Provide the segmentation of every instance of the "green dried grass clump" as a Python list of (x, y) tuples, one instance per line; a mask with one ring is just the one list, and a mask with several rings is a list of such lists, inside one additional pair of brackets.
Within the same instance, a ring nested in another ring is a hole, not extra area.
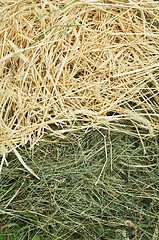
[(72, 134), (73, 140), (68, 138), (64, 140), (58, 138), (51, 142), (42, 142), (31, 151), (26, 147), (20, 150), (20, 153), (30, 166), (38, 172), (40, 180), (35, 179), (28, 173), (17, 163), (17, 159), (11, 154), (8, 168), (4, 167), (2, 175), (0, 179), (0, 239), (4, 240), (9, 239), (35, 239), (32, 237), (38, 234), (41, 240), (77, 240), (133, 240), (158, 240), (159, 234), (159, 166), (158, 162), (159, 156), (159, 151), (157, 138), (145, 140), (145, 146), (147, 153), (144, 157), (140, 140), (126, 134), (106, 133), (108, 131), (99, 129), (82, 134), (77, 133)]
[(137, 135), (141, 138), (147, 136), (151, 137), (159, 131), (158, 116), (159, 112), (158, 95), (159, 86), (158, 79), (159, 30), (158, 25), (159, 16), (158, 11), (158, 3), (153, 1), (106, 1), (102, 0), (96, 1), (89, 0), (85, 1), (38, 1), (9, 1), (0, 1), (1, 22), (0, 27), (0, 54), (1, 58), (0, 77), (0, 149), (4, 163), (7, 150), (14, 150), (19, 159), (20, 157), (15, 149), (20, 145), (24, 145), (29, 141), (32, 147), (44, 136), (45, 129), (62, 138), (66, 133), (79, 129), (95, 128), (100, 126), (127, 133)]

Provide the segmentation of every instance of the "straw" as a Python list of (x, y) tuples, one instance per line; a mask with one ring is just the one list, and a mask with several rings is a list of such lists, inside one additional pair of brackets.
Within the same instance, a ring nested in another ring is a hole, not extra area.
[(0, 151), (4, 161), (4, 155), (2, 149), (18, 151), (19, 146), (29, 143), (32, 147), (45, 136), (47, 130), (51, 131), (52, 135), (64, 138), (66, 134), (79, 130), (92, 128), (105, 128), (139, 137), (142, 142), (145, 137), (152, 137), (159, 133), (159, 101), (158, 93), (159, 89), (158, 76), (159, 31), (158, 24), (159, 16), (158, 12), (159, 6), (156, 1), (105, 1), (101, 0), (95, 1), (43, 1), (38, 0), (34, 1), (25, 0), (20, 2), (14, 1), (0, 1), (1, 24), (0, 29), (0, 107)]

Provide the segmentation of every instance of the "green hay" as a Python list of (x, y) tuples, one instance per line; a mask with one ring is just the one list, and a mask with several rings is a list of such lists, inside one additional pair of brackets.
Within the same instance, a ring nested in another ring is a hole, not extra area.
[[(0, 201), (1, 217), (1, 236), (4, 235), (6, 239), (15, 235), (15, 240), (24, 239), (32, 239), (35, 235), (42, 239), (67, 239), (71, 240), (75, 239), (96, 240), (142, 239), (147, 240), (157, 239), (158, 230), (159, 198), (158, 199), (159, 190), (158, 140), (144, 142), (147, 154), (143, 156), (143, 151), (142, 146), (139, 140), (123, 134), (118, 135), (101, 130), (100, 132), (96, 130), (82, 135), (78, 133), (65, 140), (54, 139), (51, 143), (49, 139), (38, 146), (32, 152), (26, 148), (20, 153), (34, 170), (38, 168), (39, 181), (34, 179), (16, 162), (15, 158), (11, 157), (8, 168), (4, 168), (1, 180), (1, 197)], [(105, 168), (101, 174), (104, 164)], [(20, 191), (15, 195), (18, 189)]]

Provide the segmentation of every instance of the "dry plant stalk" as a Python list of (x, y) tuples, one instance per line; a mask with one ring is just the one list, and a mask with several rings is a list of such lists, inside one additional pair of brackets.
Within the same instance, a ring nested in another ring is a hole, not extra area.
[[(5, 163), (5, 157), (3, 149), (14, 149), (29, 142), (32, 146), (44, 136), (45, 130), (49, 130), (55, 135), (62, 137), (66, 133), (79, 129), (85, 129), (102, 126), (110, 128), (114, 130), (136, 135), (140, 132), (141, 136), (145, 136), (141, 129), (147, 130), (146, 134), (152, 136), (158, 133), (159, 129), (158, 118), (159, 114), (158, 93), (159, 89), (158, 76), (159, 65), (158, 60), (159, 50), (159, 16), (158, 11), (159, 5), (154, 1), (137, 1), (85, 0), (66, 1), (50, 0), (42, 1), (38, 0), (10, 1), (0, 1), (0, 105), (0, 151)], [(74, 125), (77, 120), (78, 126)]]

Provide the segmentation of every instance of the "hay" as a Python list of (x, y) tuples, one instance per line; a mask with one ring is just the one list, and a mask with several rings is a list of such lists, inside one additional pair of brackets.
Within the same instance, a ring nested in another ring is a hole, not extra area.
[(104, 0), (94, 1), (67, 1), (47, 0), (43, 1), (37, 0), (12, 1), (2, 0), (0, 4), (0, 11), (1, 15), (0, 24), (0, 110), (0, 151), (3, 158), (3, 164), (6, 160), (5, 157), (7, 152), (27, 143), (30, 142), (31, 147), (43, 138), (46, 130), (57, 136), (64, 137), (66, 133), (76, 130), (102, 127), (135, 135), (140, 137), (153, 136), (159, 132), (158, 118), (159, 114), (158, 93), (159, 89), (158, 76), (159, 65), (158, 60), (159, 50), (158, 3), (154, 1), (108, 1)]

